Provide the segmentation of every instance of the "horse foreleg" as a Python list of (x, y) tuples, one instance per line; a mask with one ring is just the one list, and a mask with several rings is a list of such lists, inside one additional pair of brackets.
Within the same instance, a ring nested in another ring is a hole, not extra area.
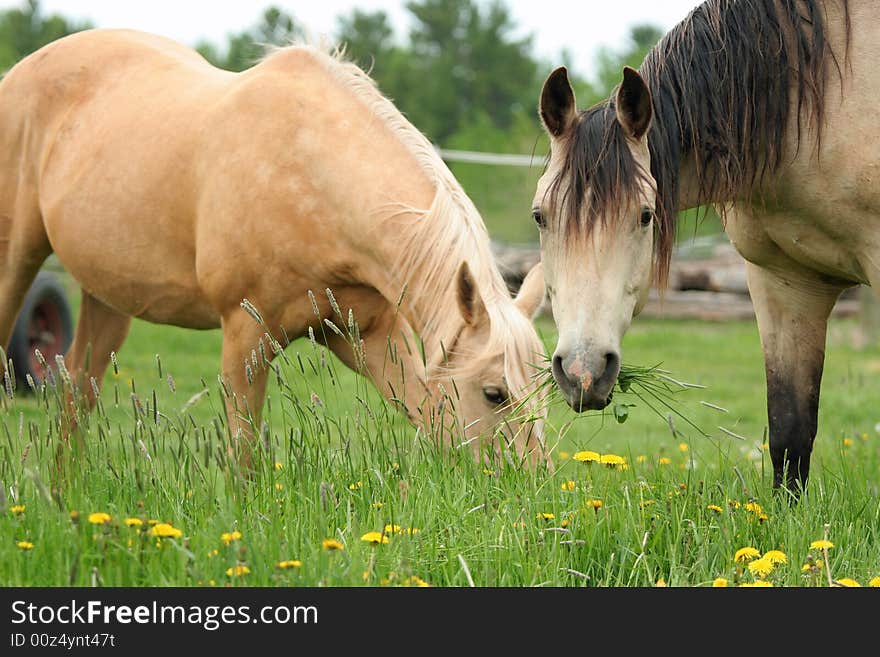
[[(243, 310), (237, 309), (222, 319), (223, 342), (222, 351), (222, 371), (229, 440), (228, 450), (230, 457), (236, 458), (243, 474), (252, 470), (255, 438), (260, 432), (262, 408), (265, 397), (269, 369), (259, 349), (259, 342), (266, 332), (265, 328)], [(267, 345), (263, 351), (268, 361), (273, 355)]]
[(765, 360), (770, 453), (774, 471), (774, 488), (783, 486), (795, 493), (807, 484), (811, 453), (816, 434), (821, 380), (824, 362), (827, 320), (839, 295), (845, 287), (821, 281), (816, 274), (801, 270), (771, 271), (747, 262), (748, 286), (754, 306)]

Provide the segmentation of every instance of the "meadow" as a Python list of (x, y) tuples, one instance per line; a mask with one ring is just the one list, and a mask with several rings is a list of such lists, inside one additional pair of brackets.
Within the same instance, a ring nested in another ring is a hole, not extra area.
[[(90, 418), (82, 417), (84, 447), (74, 442), (66, 456), (74, 466), (59, 488), (53, 474), (61, 398), (56, 384), (29, 396), (19, 388), (0, 411), (0, 586), (557, 586), (621, 587), (686, 586), (835, 586), (880, 584), (880, 411), (877, 404), (880, 346), (855, 347), (856, 322), (835, 318), (830, 329), (819, 428), (807, 493), (797, 502), (771, 488), (772, 471), (767, 450), (763, 365), (755, 322), (716, 323), (637, 319), (624, 341), (624, 363), (661, 367), (675, 379), (697, 385), (656, 397), (637, 386), (614, 395), (629, 416), (616, 418), (612, 410), (576, 415), (560, 401), (552, 403), (547, 431), (556, 469), (525, 470), (508, 459), (477, 464), (469, 449), (439, 446), (408, 424), (369, 384), (308, 339), (289, 344), (270, 383), (257, 477), (245, 487), (236, 482), (223, 443), (223, 391), (218, 379), (220, 331), (197, 332), (136, 322), (107, 377), (99, 406)], [(549, 351), (556, 342), (552, 320), (542, 317), (537, 324)]]

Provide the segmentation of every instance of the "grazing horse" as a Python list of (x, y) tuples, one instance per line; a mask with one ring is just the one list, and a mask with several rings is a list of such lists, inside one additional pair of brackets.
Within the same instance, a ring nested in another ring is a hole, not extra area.
[(608, 100), (580, 112), (564, 67), (548, 76), (540, 94), (539, 113), (551, 142), (551, 156), (536, 189), (532, 214), (540, 229), (545, 277), (559, 336), (551, 367), (559, 387), (574, 410), (606, 407), (619, 372), (621, 338), (644, 304), (653, 278), (662, 288), (667, 277), (677, 211), (713, 204), (720, 210), (728, 236), (747, 262), (748, 280), (765, 358), (770, 448), (775, 486), (796, 490), (806, 485), (815, 435), (828, 317), (841, 291), (857, 284), (880, 285), (880, 127), (875, 114), (880, 93), (880, 3), (870, 0), (711, 0), (698, 6), (650, 51), (638, 71), (625, 67), (622, 82)]
[[(543, 460), (543, 411), (538, 397), (530, 393), (532, 364), (542, 361), (543, 346), (531, 322), (545, 292), (540, 270), (533, 271), (513, 300), (493, 260), (489, 237), (478, 211), (427, 140), (353, 63), (309, 45), (276, 49), (250, 70), (236, 74), (215, 68), (194, 51), (165, 38), (129, 30), (90, 30), (57, 40), (19, 62), (0, 82), (0, 344), (6, 344), (22, 298), (42, 262), (52, 252), (82, 288), (82, 306), (66, 365), (74, 380), (101, 383), (111, 353), (123, 345), (132, 317), (195, 329), (222, 328), (222, 372), (231, 444), (240, 443), (243, 465), (251, 466), (253, 432), (259, 429), (269, 367), (282, 341), (313, 332), (350, 367), (362, 373), (432, 436), (471, 442), (473, 447), (502, 437), (529, 463)], [(350, 312), (358, 324), (359, 340), (341, 338)], [(93, 406), (97, 387), (85, 384), (81, 393)], [(339, 336), (321, 323), (329, 317), (342, 327)]]

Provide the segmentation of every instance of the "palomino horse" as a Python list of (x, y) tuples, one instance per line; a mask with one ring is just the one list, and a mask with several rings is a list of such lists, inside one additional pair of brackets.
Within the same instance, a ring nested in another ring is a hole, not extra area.
[(534, 198), (533, 215), (540, 228), (545, 275), (559, 334), (552, 367), (558, 385), (574, 410), (602, 408), (607, 404), (619, 371), (621, 338), (646, 301), (655, 261), (658, 284), (666, 281), (677, 210), (715, 203), (725, 218), (726, 233), (747, 262), (749, 288), (755, 309), (766, 365), (768, 417), (775, 486), (794, 490), (806, 484), (816, 428), (827, 319), (841, 291), (857, 284), (880, 285), (880, 130), (875, 107), (880, 94), (880, 4), (872, 0), (711, 0), (697, 7), (650, 51), (639, 71), (625, 68), (622, 83), (611, 98), (586, 111), (579, 111), (564, 67), (548, 76), (540, 96), (540, 115), (551, 140), (551, 156)]
[[(0, 85), (0, 344), (6, 342), (22, 297), (43, 260), (53, 251), (82, 288), (82, 308), (66, 364), (74, 379), (101, 382), (111, 353), (122, 345), (133, 317), (196, 329), (222, 328), (222, 376), (228, 389), (227, 414), (231, 437), (243, 436), (243, 461), (250, 466), (252, 430), (259, 427), (269, 368), (257, 366), (256, 350), (275, 356), (260, 340), (304, 336), (311, 327), (347, 365), (368, 375), (384, 394), (402, 405), (411, 420), (437, 435), (479, 443), (503, 435), (523, 460), (544, 459), (540, 401), (529, 393), (531, 364), (539, 362), (544, 348), (530, 320), (544, 294), (540, 270), (529, 277), (514, 301), (495, 265), (481, 216), (425, 137), (410, 124), (357, 67), (311, 46), (279, 48), (249, 70), (238, 75), (212, 67), (198, 53), (164, 38), (127, 30), (90, 30), (55, 41), (15, 65)], [(359, 325), (361, 344), (353, 346), (330, 331), (322, 331), (316, 315), (332, 317), (329, 287), (345, 319), (350, 309)], [(83, 385), (84, 393), (94, 405), (93, 386)]]

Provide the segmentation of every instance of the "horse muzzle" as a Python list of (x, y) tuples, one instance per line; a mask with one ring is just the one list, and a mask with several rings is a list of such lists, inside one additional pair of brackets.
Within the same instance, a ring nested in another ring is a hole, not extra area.
[(612, 349), (598, 350), (598, 357), (592, 353), (577, 351), (568, 353), (557, 350), (552, 360), (552, 372), (559, 388), (570, 407), (577, 412), (603, 409), (610, 403), (614, 386), (620, 370), (620, 357), (618, 352)]

